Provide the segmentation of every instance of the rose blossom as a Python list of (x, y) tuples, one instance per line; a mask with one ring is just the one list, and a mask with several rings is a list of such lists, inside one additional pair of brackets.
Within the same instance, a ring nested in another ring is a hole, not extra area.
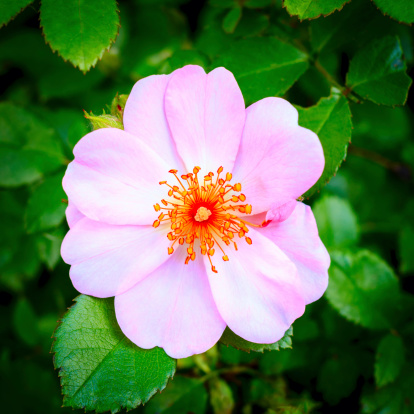
[(75, 159), (69, 165), (62, 183), (69, 198), (67, 217), (70, 229), (62, 245), (62, 258), (71, 265), (70, 276), (76, 289), (84, 294), (102, 298), (114, 296), (117, 321), (125, 335), (141, 348), (162, 347), (171, 357), (182, 358), (206, 351), (218, 341), (226, 326), (246, 340), (258, 343), (273, 343), (280, 339), (295, 319), (302, 315), (306, 305), (318, 299), (327, 288), (329, 256), (319, 237), (314, 217), (309, 206), (295, 200), (316, 182), (324, 168), (323, 150), (317, 136), (309, 130), (298, 126), (298, 113), (292, 105), (280, 98), (264, 98), (246, 109), (241, 92), (232, 74), (224, 68), (218, 68), (207, 74), (199, 66), (186, 66), (168, 75), (153, 75), (137, 82), (126, 103), (123, 120), (124, 130), (105, 128), (88, 133), (74, 148)]

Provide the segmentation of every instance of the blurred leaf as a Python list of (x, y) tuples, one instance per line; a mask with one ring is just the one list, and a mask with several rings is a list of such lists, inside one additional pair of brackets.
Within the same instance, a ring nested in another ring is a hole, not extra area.
[(400, 266), (400, 271), (403, 273), (410, 273), (414, 272), (414, 242), (413, 244), (414, 236), (414, 229), (411, 225), (406, 225), (401, 230), (399, 236), (399, 253), (401, 261)]
[(293, 331), (292, 326), (287, 330), (282, 338), (278, 341), (272, 344), (259, 344), (248, 341), (242, 338), (237, 335), (227, 327), (226, 328), (220, 340), (220, 342), (228, 346), (230, 345), (235, 348), (247, 352), (253, 351), (262, 353), (266, 350), (276, 350), (288, 348), (292, 348), (292, 341), (291, 336), (293, 335)]
[(27, 345), (32, 346), (37, 345), (40, 339), (38, 325), (38, 321), (33, 309), (31, 305), (27, 299), (20, 299), (16, 304), (14, 311), (13, 318), (14, 326), (16, 331), (19, 336)]
[(180, 376), (176, 376), (174, 379), (162, 393), (156, 396), (145, 406), (144, 413), (147, 414), (171, 414), (182, 413), (203, 414), (206, 410), (207, 400), (208, 396), (203, 384), (200, 380)]
[(59, 261), (61, 256), (60, 255), (60, 250), (61, 244), (65, 235), (65, 231), (61, 228), (58, 228), (54, 230), (47, 233), (40, 234), (36, 236), (36, 245), (39, 256), (46, 265), (48, 269), (53, 270)]
[(316, 219), (320, 236), (327, 248), (339, 247), (343, 247), (355, 245), (358, 241), (359, 237), (359, 229), (356, 216), (348, 200), (342, 199), (335, 196), (325, 196), (316, 202), (312, 209)]
[(160, 69), (160, 73), (164, 74), (168, 74), (186, 65), (198, 65), (206, 69), (207, 69), (209, 62), (207, 57), (201, 53), (197, 51), (193, 50), (179, 50), (174, 53), (171, 57), (166, 60), (164, 64)]
[(335, 405), (342, 399), (348, 396), (353, 390), (355, 388), (358, 375), (358, 370), (355, 362), (350, 355), (345, 354), (343, 355), (336, 355), (332, 358), (327, 360), (322, 366), (319, 372), (317, 386), (318, 390), (322, 392), (324, 399), (330, 404)]
[(243, 5), (244, 7), (251, 8), (261, 8), (269, 6), (273, 3), (273, 0), (246, 0)]
[(51, 48), (59, 53), (64, 60), (68, 60), (75, 66), (86, 73), (98, 60), (102, 58), (104, 52), (110, 48), (118, 33), (119, 21), (116, 0), (64, 0), (42, 0), (40, 17), (46, 42), (50, 44)]
[(362, 398), (362, 414), (413, 414), (413, 406), (412, 391), (414, 388), (414, 368), (411, 364), (407, 364), (402, 374), (396, 382), (380, 389), (365, 395)]
[(280, 96), (284, 94), (306, 70), (308, 66), (307, 56), (296, 48), (271, 37), (266, 38), (252, 38), (240, 40), (233, 43), (228, 50), (223, 52), (213, 63), (215, 67), (224, 66), (233, 73), (242, 91), (247, 105), (268, 96)]
[(299, 124), (303, 127), (310, 129), (317, 134), (321, 142), (323, 148), (325, 159), (325, 167), (322, 175), (314, 186), (304, 194), (305, 197), (309, 197), (314, 193), (321, 190), (326, 183), (335, 175), (339, 167), (346, 157), (348, 145), (351, 139), (352, 127), (351, 114), (347, 99), (338, 91), (333, 89), (330, 97), (320, 99), (316, 105), (308, 108), (297, 107), (299, 114)]
[(297, 15), (301, 20), (306, 19), (311, 19), (316, 18), (322, 15), (327, 15), (332, 13), (336, 10), (340, 9), (344, 4), (351, 0), (324, 0), (323, 2), (318, 0), (285, 0), (284, 5), (290, 15)]
[(76, 298), (76, 303), (63, 318), (55, 333), (55, 340), (52, 350), (55, 354), (55, 366), (59, 371), (64, 398), (64, 405), (89, 410), (118, 412), (121, 408), (133, 409), (142, 403), (146, 403), (154, 393), (165, 388), (169, 379), (174, 375), (176, 362), (161, 349), (157, 347), (149, 350), (139, 348), (127, 339), (121, 331), (116, 321), (113, 299), (100, 299), (82, 295)]
[(54, 130), (42, 122), (29, 112), (10, 103), (4, 102), (0, 104), (0, 185), (10, 187), (24, 184), (28, 184), (37, 180), (45, 174), (52, 172), (60, 167), (64, 163), (64, 159), (61, 146), (58, 138)]
[(223, 21), (223, 30), (227, 33), (234, 33), (235, 30), (242, 16), (242, 10), (241, 6), (238, 5), (230, 10), (226, 15)]
[(404, 345), (401, 338), (390, 333), (381, 340), (378, 346), (376, 355), (375, 372), (375, 378), (377, 386), (380, 387), (392, 382), (397, 378), (405, 362)]
[(347, 84), (351, 90), (359, 95), (376, 103), (392, 106), (405, 104), (408, 92), (412, 82), (411, 78), (406, 73), (406, 66), (403, 59), (401, 46), (398, 37), (385, 37), (376, 40), (363, 48), (359, 49), (351, 61), (347, 78)]
[(0, 3), (0, 28), (6, 24), (26, 7), (34, 0), (2, 0)]
[(377, 7), (385, 14), (401, 22), (410, 23), (414, 23), (414, 3), (410, 0), (401, 0), (397, 1), (387, 0), (373, 0)]
[(392, 321), (396, 308), (399, 304), (400, 296), (398, 281), (392, 269), (374, 253), (365, 250), (361, 250), (354, 254), (342, 252), (331, 252), (332, 263), (329, 271), (330, 279), (326, 296), (331, 305), (344, 317), (349, 320), (368, 328), (375, 329), (388, 329), (392, 327)]
[(63, 190), (62, 183), (63, 173), (59, 173), (45, 179), (33, 192), (28, 202), (26, 210), (25, 219), (26, 228), (28, 233), (32, 233), (41, 232), (56, 227), (61, 224), (65, 216), (65, 212), (67, 205), (61, 201), (67, 197)]
[(234, 411), (235, 404), (232, 391), (228, 383), (220, 378), (216, 377), (209, 380), (210, 402), (213, 409), (214, 414), (230, 414)]

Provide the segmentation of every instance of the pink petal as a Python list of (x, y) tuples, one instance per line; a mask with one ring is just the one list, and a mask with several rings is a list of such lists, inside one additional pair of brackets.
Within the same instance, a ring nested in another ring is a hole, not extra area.
[(183, 358), (206, 351), (214, 345), (220, 338), (226, 326), (218, 312), (212, 296), (206, 272), (202, 260), (196, 260), (185, 265), (186, 250), (180, 247), (176, 254), (148, 277), (123, 294), (115, 297), (115, 307), (117, 320), (124, 334), (133, 342), (142, 348), (147, 349), (157, 346), (162, 347), (168, 355), (174, 358)]
[(221, 165), (227, 173), (232, 171), (239, 145), (245, 118), (245, 106), (241, 92), (233, 75), (224, 68), (217, 68), (207, 75), (201, 67), (189, 65), (175, 71), (172, 75), (165, 94), (165, 111), (170, 128), (179, 153), (189, 172), (196, 166), (200, 166), (204, 175), (211, 171), (215, 173)]
[[(249, 235), (253, 242), (250, 246), (243, 240), (239, 240), (237, 252), (227, 247), (226, 252), (229, 258), (229, 262), (224, 262), (218, 254), (213, 257), (218, 274), (214, 274), (209, 270), (209, 279), (215, 301), (221, 315), (231, 330), (246, 340), (258, 343), (272, 343), (278, 341), (293, 322), (304, 313), (305, 305), (302, 295), (302, 288), (295, 265), (288, 258), (276, 245), (256, 231), (251, 229)], [(209, 261), (205, 258), (206, 268), (210, 269)]]
[(80, 293), (98, 297), (111, 297), (126, 291), (158, 267), (169, 258), (167, 248), (171, 244), (166, 236), (168, 229), (162, 226), (155, 229), (151, 226), (117, 226), (93, 221), (87, 218), (83, 218), (68, 232), (62, 244), (61, 251), (62, 257), (65, 262), (71, 265), (70, 276), (74, 286)]
[(168, 172), (169, 168), (156, 153), (135, 137), (121, 130), (109, 128), (104, 128), (92, 132), (81, 139), (74, 149), (75, 159), (68, 167), (63, 180), (63, 187), (69, 198), (83, 214), (94, 220), (114, 224), (152, 224), (156, 217), (153, 206), (166, 196), (166, 187), (159, 185), (159, 181), (169, 178)]
[(68, 201), (68, 206), (65, 211), (66, 215), (67, 223), (68, 221), (69, 228), (73, 227), (78, 221), (85, 217), (77, 208), (71, 200)]
[(311, 208), (303, 203), (297, 202), (294, 210), (288, 219), (282, 222), (272, 222), (266, 227), (258, 230), (260, 233), (268, 238), (278, 246), (295, 264), (298, 270), (298, 274), (303, 286), (303, 296), (307, 304), (317, 300), (322, 296), (326, 289), (328, 284), (328, 270), (330, 263), (330, 258), (328, 253), (318, 235), (318, 229)]
[(254, 215), (296, 199), (310, 188), (318, 179), (323, 172), (324, 164), (324, 157), (322, 147), (318, 138), (312, 131), (298, 126), (298, 115), (296, 109), (286, 101), (280, 98), (265, 98), (246, 109), (246, 122), (240, 147), (233, 173), (233, 181), (242, 183), (242, 192), (247, 196), (247, 203), (252, 205)]
[(123, 119), (124, 126), (124, 130), (134, 135), (142, 140), (162, 158), (171, 169), (184, 170), (182, 161), (177, 152), (174, 141), (171, 136), (164, 112), (164, 96), (167, 85), (170, 79), (170, 75), (153, 75), (140, 80), (135, 84), (129, 96), (125, 107)]
[(266, 217), (266, 221), (282, 222), (288, 219), (294, 210), (296, 206), (297, 202), (296, 200), (291, 200), (293, 201), (288, 201), (288, 202), (277, 207), (278, 206), (271, 207), (271, 209), (267, 212)]

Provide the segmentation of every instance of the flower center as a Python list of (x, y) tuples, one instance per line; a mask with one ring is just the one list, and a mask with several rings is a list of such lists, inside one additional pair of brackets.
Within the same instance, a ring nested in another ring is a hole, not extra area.
[(250, 231), (245, 224), (251, 224), (230, 212), (238, 211), (250, 215), (253, 207), (249, 204), (238, 204), (245, 202), (246, 196), (241, 193), (241, 183), (230, 184), (232, 173), (226, 173), (224, 178), (219, 177), (223, 171), (222, 167), (218, 168), (216, 179), (211, 171), (199, 180), (200, 167), (194, 167), (193, 172), (181, 176), (181, 180), (177, 175), (177, 170), (168, 171), (175, 176), (178, 185), (171, 185), (164, 181), (159, 184), (169, 186), (168, 200), (161, 199), (162, 207), (158, 203), (154, 205), (155, 212), (161, 212), (153, 224), (154, 229), (164, 222), (169, 222), (171, 229), (167, 236), (171, 243), (167, 254), (173, 254), (175, 244), (182, 245), (186, 242), (188, 255), (185, 260), (186, 264), (195, 260), (196, 256), (194, 243), (198, 240), (197, 245), (200, 249), (200, 253), (208, 257), (213, 272), (218, 273), (210, 258), (215, 255), (215, 247), (222, 251), (222, 259), (227, 262), (229, 259), (224, 250), (228, 246), (233, 246), (237, 251), (237, 244), (234, 239), (236, 234), (240, 239), (245, 240), (248, 244), (252, 244), (252, 240), (245, 235)]

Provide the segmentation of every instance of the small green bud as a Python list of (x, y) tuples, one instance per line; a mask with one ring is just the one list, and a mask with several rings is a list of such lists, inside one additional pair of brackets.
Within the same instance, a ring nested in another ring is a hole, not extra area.
[(89, 120), (92, 126), (93, 130), (96, 130), (102, 128), (113, 128), (124, 129), (122, 121), (117, 117), (109, 114), (97, 115), (92, 114), (94, 113), (89, 114), (85, 112), (85, 118)]
[(125, 106), (127, 100), (129, 95), (119, 95), (117, 94), (113, 100), (111, 106), (110, 110), (112, 115), (116, 117), (122, 122), (123, 118), (123, 114)]

